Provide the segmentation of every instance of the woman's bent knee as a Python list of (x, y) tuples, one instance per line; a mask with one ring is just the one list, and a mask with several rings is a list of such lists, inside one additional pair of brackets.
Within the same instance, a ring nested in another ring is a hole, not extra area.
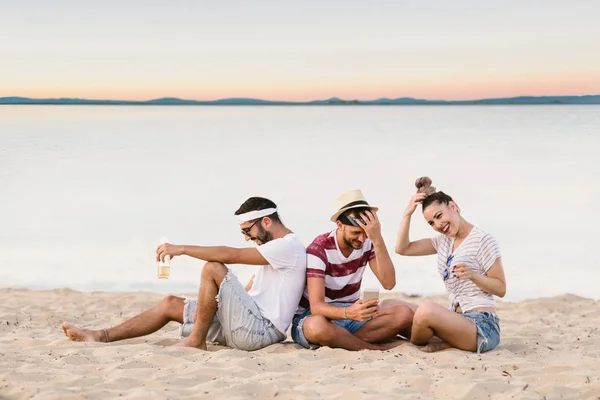
[(414, 314), (414, 318), (413, 323), (416, 324), (422, 324), (431, 322), (439, 313), (441, 306), (435, 303), (428, 302), (419, 306)]

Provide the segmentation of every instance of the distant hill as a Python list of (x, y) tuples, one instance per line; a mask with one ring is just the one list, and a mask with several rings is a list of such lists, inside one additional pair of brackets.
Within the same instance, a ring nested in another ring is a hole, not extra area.
[(266, 104), (273, 103), (272, 101), (264, 100), (249, 98), (228, 98), (224, 99), (220, 99), (210, 103), (225, 104), (238, 104), (236, 105), (245, 104)]
[(177, 105), (190, 104), (194, 104), (197, 102), (193, 100), (185, 100), (177, 98), (164, 97), (164, 98), (155, 99), (147, 101), (146, 103), (151, 104), (170, 104)]
[(600, 95), (588, 95), (586, 96), (542, 96), (538, 97), (528, 96), (523, 96), (508, 98), (487, 99), (479, 100), (489, 104), (600, 104)]
[(106, 100), (71, 98), (61, 98), (35, 99), (23, 97), (0, 97), (0, 104), (27, 105), (258, 105), (393, 105), (516, 105), (551, 104), (600, 104), (600, 95), (586, 95), (582, 96), (522, 96), (506, 98), (497, 98), (470, 100), (432, 100), (403, 97), (394, 99), (382, 98), (371, 100), (347, 100), (336, 97), (327, 99), (302, 102), (276, 101), (248, 98), (230, 98), (208, 101), (189, 100), (170, 97), (160, 98), (146, 101)]
[(390, 99), (386, 98), (382, 98), (370, 101), (366, 101), (365, 103), (376, 104), (419, 104), (440, 103), (444, 103), (447, 101), (439, 100), (430, 100), (418, 99), (407, 97), (402, 97), (404, 98)]

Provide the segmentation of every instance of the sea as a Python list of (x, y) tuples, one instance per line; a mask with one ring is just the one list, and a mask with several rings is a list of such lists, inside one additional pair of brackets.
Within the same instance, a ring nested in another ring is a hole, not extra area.
[[(277, 202), (282, 220), (307, 246), (317, 235), (335, 229), (329, 218), (335, 211), (334, 198), (349, 189), (360, 189), (370, 204), (378, 206), (382, 233), (396, 270), (397, 284), (393, 290), (413, 295), (444, 294), (444, 285), (436, 270), (435, 257), (407, 257), (396, 255), (393, 249), (400, 220), (419, 176), (430, 176), (437, 187), (454, 197), (466, 219), (494, 236), (500, 244), (507, 283), (507, 302), (569, 293), (599, 299), (600, 291), (596, 230), (600, 225), (600, 105), (363, 106), (106, 106), (2, 105), (0, 111), (0, 287), (45, 290), (66, 288), (83, 291), (148, 291), (177, 294), (197, 292), (203, 262), (186, 256), (172, 259), (170, 279), (158, 279), (155, 250), (163, 236), (175, 244), (254, 246), (244, 240), (233, 214), (246, 198), (259, 195)], [(412, 218), (411, 240), (435, 236), (418, 209)], [(247, 281), (256, 267), (232, 265), (232, 271)], [(366, 272), (363, 282), (371, 287), (378, 284), (371, 270)]]

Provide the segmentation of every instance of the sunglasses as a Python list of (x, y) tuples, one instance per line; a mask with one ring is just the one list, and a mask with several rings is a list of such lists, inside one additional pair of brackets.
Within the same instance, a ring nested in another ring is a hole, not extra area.
[(449, 270), (448, 268), (451, 264), (454, 258), (454, 255), (451, 254), (447, 259), (446, 263), (446, 267), (444, 271), (443, 278), (444, 282), (445, 281), (449, 278)]
[(259, 218), (247, 228), (241, 230), (242, 235), (246, 236), (252, 239), (254, 239), (249, 233), (254, 226), (260, 221), (263, 219), (261, 218)]

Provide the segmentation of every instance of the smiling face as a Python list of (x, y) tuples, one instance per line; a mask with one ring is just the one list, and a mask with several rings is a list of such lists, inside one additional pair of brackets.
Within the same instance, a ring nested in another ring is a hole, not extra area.
[[(357, 250), (362, 248), (367, 238), (366, 231), (356, 224), (355, 219), (359, 219), (364, 225), (363, 214), (368, 208), (359, 207), (346, 212), (340, 216), (340, 217), (336, 222), (337, 228), (337, 232), (342, 234), (338, 236), (338, 244), (344, 243), (349, 248)], [(354, 225), (349, 225), (351, 223)]]
[(456, 236), (459, 230), (461, 220), (457, 205), (452, 200), (447, 204), (442, 204), (436, 201), (429, 205), (423, 210), (423, 214), (426, 220), (433, 229), (438, 232), (447, 236), (454, 237)]
[(343, 225), (338, 221), (338, 226), (342, 232), (342, 238), (344, 242), (347, 246), (357, 250), (362, 248), (366, 239), (366, 233), (362, 228), (358, 227), (349, 226)]
[(273, 238), (272, 234), (269, 230), (272, 223), (269, 217), (264, 217), (254, 221), (245, 222), (240, 225), (241, 231), (247, 241), (250, 240), (254, 241), (259, 246), (268, 242)]

